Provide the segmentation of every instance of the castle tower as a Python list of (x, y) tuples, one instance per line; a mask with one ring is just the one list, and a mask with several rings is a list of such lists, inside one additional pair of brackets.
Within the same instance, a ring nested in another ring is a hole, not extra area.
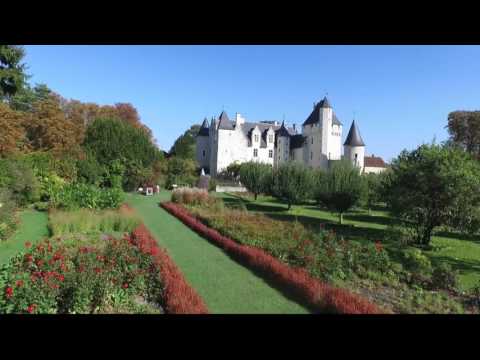
[(205, 118), (200, 128), (196, 138), (196, 159), (198, 163), (201, 168), (206, 168), (208, 171), (210, 160), (210, 140), (209, 136), (210, 134), (210, 130), (208, 120)]
[(365, 145), (361, 137), (359, 130), (356, 125), (355, 120), (353, 120), (352, 124), (344, 144), (344, 158), (352, 162), (356, 166), (360, 168), (361, 172), (363, 172), (364, 167)]

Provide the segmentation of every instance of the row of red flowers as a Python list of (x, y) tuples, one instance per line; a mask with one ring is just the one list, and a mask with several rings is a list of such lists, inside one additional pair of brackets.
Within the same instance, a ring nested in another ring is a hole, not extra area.
[(239, 244), (235, 241), (222, 235), (214, 229), (210, 228), (193, 216), (183, 206), (169, 202), (160, 204), (165, 209), (193, 230), (220, 247), (229, 254), (251, 268), (260, 272), (267, 278), (278, 286), (294, 295), (307, 306), (320, 312), (350, 314), (379, 314), (383, 311), (368, 300), (345, 289), (336, 288), (313, 278), (303, 269), (288, 266), (259, 248)]
[(164, 290), (163, 294), (166, 313), (179, 314), (207, 314), (208, 310), (203, 300), (198, 294), (187, 282), (180, 270), (173, 261), (165, 250), (158, 247), (157, 242), (145, 226), (141, 224), (131, 233), (131, 239), (133, 243), (139, 247), (142, 252), (150, 254), (154, 259), (155, 263), (159, 268)]

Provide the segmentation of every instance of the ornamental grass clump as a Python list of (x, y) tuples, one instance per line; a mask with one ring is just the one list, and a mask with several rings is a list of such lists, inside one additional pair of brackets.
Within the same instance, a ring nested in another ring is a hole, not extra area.
[(194, 188), (181, 187), (181, 188), (176, 189), (172, 192), (171, 201), (177, 203), (188, 205), (202, 205), (209, 206), (215, 203), (215, 198), (209, 195), (208, 191), (204, 189)]
[(122, 206), (119, 210), (111, 210), (99, 211), (86, 209), (82, 209), (75, 211), (51, 211), (49, 219), (49, 228), (52, 235), (57, 236), (79, 233), (90, 234), (97, 233), (130, 232), (140, 223), (140, 219), (130, 210)]

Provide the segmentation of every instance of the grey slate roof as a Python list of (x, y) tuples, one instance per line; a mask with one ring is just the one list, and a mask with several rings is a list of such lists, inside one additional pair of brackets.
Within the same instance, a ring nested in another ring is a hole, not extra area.
[(355, 123), (355, 119), (353, 121), (348, 134), (345, 142), (344, 145), (353, 146), (365, 146), (365, 145), (362, 139), (359, 131)]
[(230, 130), (234, 130), (234, 122), (230, 121), (226, 112), (224, 111), (222, 111), (221, 115), (220, 113), (218, 129)]
[[(316, 105), (312, 112), (303, 124), (303, 126), (307, 125), (311, 125), (316, 123), (320, 121), (320, 109), (323, 108), (331, 108), (330, 103), (329, 103), (327, 98), (325, 97), (324, 99), (317, 104)], [(332, 118), (332, 124), (335, 125), (342, 125), (342, 124), (338, 119), (334, 112)]]
[(290, 147), (291, 149), (300, 148), (302, 147), (305, 141), (306, 137), (300, 134), (296, 134), (291, 137), (290, 143)]
[(282, 124), (279, 129), (275, 131), (277, 136), (281, 137), (284, 136), (289, 137), (293, 135), (287, 129), (284, 124), (284, 122), (282, 122)]
[(207, 119), (205, 118), (201, 126), (197, 135), (198, 136), (209, 136), (209, 125)]

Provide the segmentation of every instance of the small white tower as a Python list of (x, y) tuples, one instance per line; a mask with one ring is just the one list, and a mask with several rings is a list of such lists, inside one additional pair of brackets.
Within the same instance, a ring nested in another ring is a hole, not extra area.
[(352, 162), (355, 166), (359, 167), (361, 172), (363, 172), (364, 167), (365, 145), (362, 139), (359, 131), (355, 123), (354, 119), (344, 144), (344, 158)]

